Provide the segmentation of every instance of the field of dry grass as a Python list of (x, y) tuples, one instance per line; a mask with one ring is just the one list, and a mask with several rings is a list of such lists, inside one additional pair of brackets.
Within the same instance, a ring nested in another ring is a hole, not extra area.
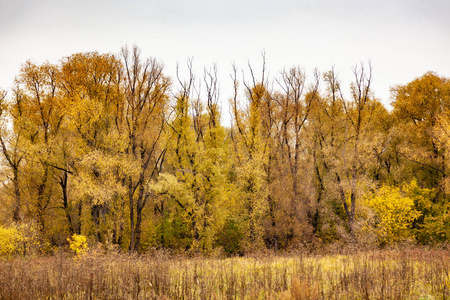
[(448, 250), (404, 249), (338, 254), (270, 256), (219, 259), (197, 258), (177, 258), (160, 255), (147, 255), (135, 256), (115, 254), (102, 255), (93, 253), (77, 258), (61, 253), (51, 257), (18, 259), (0, 262), (0, 299), (450, 299), (450, 256)]

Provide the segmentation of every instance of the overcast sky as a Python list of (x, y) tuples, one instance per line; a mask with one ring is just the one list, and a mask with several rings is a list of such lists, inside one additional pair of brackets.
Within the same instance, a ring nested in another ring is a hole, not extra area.
[(386, 104), (390, 103), (389, 90), (391, 86), (408, 82), (428, 71), (434, 71), (443, 76), (450, 77), (450, 0), (444, 0), (310, 0), (189, 0), (149, 0), (104, 0), (40, 0), (0, 0), (0, 88), (8, 90), (19, 71), (21, 64), (30, 59), (38, 63), (49, 61), (55, 64), (61, 58), (77, 52), (93, 51), (118, 53), (122, 45), (138, 45), (146, 57), (154, 57), (164, 63), (167, 75), (174, 76), (177, 62), (183, 67), (187, 59), (192, 57), (195, 68), (200, 74), (203, 69), (217, 62), (221, 89), (221, 100), (226, 103), (233, 87), (229, 76), (233, 60), (239, 68), (245, 68), (248, 60), (259, 70), (261, 63), (261, 52), (265, 50), (268, 70), (273, 77), (284, 67), (301, 66), (311, 77), (314, 67), (324, 72), (334, 65), (347, 91), (352, 78), (352, 67), (361, 62), (372, 61), (375, 95)]

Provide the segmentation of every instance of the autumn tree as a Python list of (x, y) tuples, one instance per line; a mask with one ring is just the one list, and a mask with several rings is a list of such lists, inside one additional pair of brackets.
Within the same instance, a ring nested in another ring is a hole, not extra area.
[(10, 115), (8, 115), (9, 107), (6, 98), (6, 92), (0, 90), (0, 114), (2, 127), (0, 129), (0, 140), (2, 152), (4, 159), (4, 166), (8, 169), (3, 170), (3, 174), (13, 185), (11, 194), (12, 194), (13, 201), (12, 208), (13, 220), (17, 222), (23, 219), (22, 205), (21, 200), (21, 187), (19, 183), (19, 169), (24, 157), (19, 145), (21, 144), (21, 137), (20, 133), (16, 135), (8, 128), (8, 123)]
[[(205, 252), (210, 251), (214, 245), (216, 235), (223, 224), (228, 212), (225, 204), (228, 197), (228, 187), (226, 175), (228, 163), (228, 158), (225, 140), (225, 132), (220, 123), (220, 112), (218, 104), (219, 94), (217, 79), (217, 70), (215, 66), (211, 70), (206, 70), (202, 81), (196, 82), (192, 67), (192, 60), (189, 60), (187, 65), (189, 73), (188, 81), (184, 81), (178, 76), (179, 89), (174, 96), (173, 118), (169, 123), (170, 128), (167, 137), (168, 148), (166, 170), (174, 174), (179, 182), (184, 185), (186, 191), (193, 199), (192, 203), (182, 205), (180, 201), (174, 203), (176, 207), (166, 209), (178, 212), (167, 225), (177, 226), (177, 222), (185, 223), (185, 236), (189, 236), (192, 242), (188, 248), (193, 251), (199, 250)], [(205, 101), (201, 99), (203, 95), (200, 88), (202, 82), (205, 87)], [(171, 229), (176, 230), (176, 226)]]
[[(123, 98), (119, 90), (120, 74), (120, 63), (114, 55), (93, 53), (77, 53), (62, 60), (60, 82), (62, 94), (59, 106), (64, 115), (63, 127), (65, 131), (64, 137), (58, 141), (58, 157), (59, 174), (57, 180), (62, 192), (63, 205), (72, 231), (85, 234), (92, 233), (97, 241), (105, 241), (107, 228), (107, 215), (111, 214), (119, 220), (123, 218), (113, 208), (116, 202), (122, 199), (124, 191), (122, 184), (122, 174), (130, 172), (126, 166), (130, 164), (123, 154), (124, 142), (115, 125), (121, 114), (123, 106)], [(118, 230), (113, 228), (114, 233)]]
[(275, 250), (295, 247), (300, 244), (312, 247), (337, 240), (355, 243), (368, 232), (377, 237), (380, 244), (389, 244), (415, 238), (418, 243), (433, 244), (446, 242), (450, 236), (448, 178), (450, 90), (449, 80), (430, 72), (412, 82), (392, 88), (393, 109), (390, 113), (375, 96), (372, 90), (372, 67), (362, 64), (353, 69), (354, 79), (349, 88), (344, 89), (334, 69), (324, 73), (321, 80), (317, 71), (309, 78), (300, 67), (283, 69), (278, 77), (268, 78), (264, 53), (260, 77), (249, 62), (247, 70), (239, 70), (234, 66), (231, 76), (234, 92), (230, 100), (231, 127), (226, 129), (221, 122), (221, 97), (216, 66), (205, 70), (201, 77), (194, 75), (192, 59), (187, 64), (187, 78), (182, 78), (177, 70), (174, 84), (164, 73), (163, 65), (154, 59), (144, 59), (138, 47), (123, 47), (118, 55), (94, 52), (78, 53), (62, 58), (57, 64), (25, 62), (11, 92), (0, 91), (1, 221), (9, 228), (20, 228), (25, 236), (39, 232), (39, 242), (50, 250), (52, 246), (67, 243), (67, 237), (81, 234), (89, 240), (133, 252), (143, 251), (153, 246), (206, 254), (217, 248), (232, 256), (266, 248)]
[(415, 175), (420, 182), (422, 182), (430, 187), (437, 186), (446, 175), (445, 158), (444, 152), (439, 146), (439, 142), (433, 131), (438, 125), (439, 116), (444, 116), (450, 107), (450, 96), (448, 79), (440, 77), (433, 73), (429, 72), (407, 84), (397, 86), (392, 89), (393, 104), (393, 113), (397, 119), (396, 126), (396, 152), (398, 156), (398, 160), (404, 160), (402, 173), (407, 176)]
[[(196, 109), (191, 110), (193, 103), (193, 93), (195, 77), (192, 68), (192, 60), (189, 60), (187, 64), (189, 75), (187, 81), (183, 81), (179, 76), (177, 66), (177, 76), (179, 89), (174, 96), (172, 109), (173, 117), (166, 121), (170, 128), (167, 132), (165, 138), (167, 146), (166, 165), (167, 172), (173, 174), (180, 187), (184, 187), (187, 197), (193, 201), (179, 201), (171, 202), (172, 206), (165, 205), (161, 205), (159, 212), (162, 216), (164, 226), (161, 233), (162, 243), (167, 243), (167, 238), (172, 235), (181, 239), (189, 239), (189, 244), (182, 243), (187, 249), (191, 248), (195, 237), (198, 241), (199, 235), (197, 224), (199, 214), (197, 210), (200, 199), (199, 190), (199, 185), (202, 176), (198, 171), (198, 154), (200, 150), (197, 143), (201, 138), (199, 132), (199, 127), (194, 127), (193, 114), (190, 113)], [(196, 115), (198, 121), (202, 116)], [(159, 180), (166, 180), (165, 176)], [(172, 194), (168, 190), (166, 193)]]
[[(348, 220), (349, 227), (351, 235), (354, 235), (355, 228), (354, 227), (356, 210), (357, 190), (357, 182), (362, 167), (361, 150), (362, 140), (364, 132), (364, 123), (370, 115), (366, 113), (371, 100), (372, 69), (370, 65), (368, 73), (365, 72), (363, 64), (359, 69), (355, 67), (354, 70), (355, 81), (351, 86), (352, 101), (348, 102), (343, 102), (347, 122), (343, 148), (343, 164), (345, 176), (349, 185), (348, 192), (350, 201), (341, 197)], [(350, 139), (348, 133), (348, 127), (351, 127), (351, 135), (354, 136)], [(340, 183), (340, 176), (337, 175), (338, 182)], [(351, 144), (347, 146), (347, 141), (351, 141)]]
[(205, 126), (203, 138), (198, 140), (197, 144), (201, 150), (199, 157), (198, 171), (202, 174), (199, 193), (201, 199), (198, 203), (201, 207), (198, 225), (200, 233), (199, 248), (207, 251), (211, 251), (218, 235), (225, 224), (227, 217), (233, 214), (234, 201), (230, 196), (231, 185), (228, 174), (229, 176), (231, 166), (229, 149), (225, 129), (221, 124), (221, 115), (219, 99), (219, 87), (217, 75), (217, 68), (214, 64), (212, 68), (204, 71), (203, 81), (205, 89), (205, 108), (203, 115)]
[(42, 236), (46, 232), (47, 216), (52, 214), (51, 203), (54, 198), (54, 183), (52, 179), (55, 173), (52, 163), (53, 157), (53, 140), (59, 133), (62, 116), (55, 107), (58, 95), (58, 71), (56, 66), (46, 63), (41, 65), (37, 65), (27, 61), (22, 67), (21, 72), (16, 82), (17, 86), (10, 111), (13, 121), (14, 132), (18, 140), (22, 136), (21, 150), (25, 152), (25, 159), (23, 173), (28, 175), (24, 178), (24, 184), (22, 188), (28, 198), (27, 205), (28, 213), (35, 216)]
[(393, 114), (396, 118), (394, 139), (395, 143), (394, 153), (396, 157), (393, 166), (395, 178), (399, 183), (407, 182), (411, 178), (417, 178), (418, 188), (431, 189), (435, 191), (424, 198), (429, 203), (429, 207), (423, 211), (423, 217), (419, 219), (415, 223), (418, 241), (422, 243), (437, 243), (447, 239), (450, 232), (449, 221), (449, 198), (446, 186), (448, 179), (448, 141), (447, 134), (448, 112), (450, 108), (450, 82), (448, 78), (441, 77), (434, 73), (429, 72), (405, 85), (396, 86), (392, 89), (393, 105)]
[[(162, 143), (162, 134), (165, 127), (168, 102), (168, 93), (171, 83), (170, 79), (163, 74), (163, 66), (154, 59), (141, 60), (140, 51), (135, 45), (130, 53), (127, 48), (123, 48), (121, 53), (122, 57), (124, 82), (123, 80), (124, 108), (123, 115), (119, 115), (117, 122), (122, 122), (122, 126), (119, 130), (119, 134), (126, 134), (125, 152), (130, 160), (136, 165), (137, 169), (134, 176), (130, 174), (125, 180), (128, 192), (129, 212), (131, 230), (130, 237), (130, 251), (139, 251), (143, 213), (144, 208), (151, 199), (151, 194), (147, 187), (149, 181), (156, 178), (161, 170), (161, 166), (165, 156), (166, 149)], [(136, 209), (136, 220), (134, 214), (134, 209)]]
[[(350, 100), (344, 98), (339, 80), (334, 70), (325, 73), (326, 92), (324, 96), (319, 98), (317, 104), (313, 107), (312, 121), (308, 127), (309, 135), (312, 140), (311, 149), (313, 163), (316, 197), (322, 204), (321, 208), (326, 219), (319, 224), (318, 219), (314, 219), (316, 230), (322, 227), (319, 235), (326, 240), (337, 234), (336, 225), (345, 220), (342, 225), (347, 228), (351, 239), (354, 240), (357, 227), (355, 219), (357, 213), (358, 201), (376, 180), (373, 169), (380, 173), (379, 162), (389, 143), (388, 126), (384, 123), (388, 115), (387, 111), (374, 97), (370, 89), (372, 80), (370, 64), (367, 72), (362, 64), (359, 68), (354, 69), (355, 80), (350, 87), (351, 96)], [(333, 220), (333, 215), (339, 216)], [(318, 216), (318, 210), (314, 215)]]
[(251, 84), (244, 81), (244, 85), (246, 92), (246, 102), (243, 107), (240, 107), (240, 102), (238, 98), (239, 84), (237, 77), (237, 71), (234, 66), (234, 74), (232, 75), (234, 86), (234, 96), (231, 102), (233, 121), (231, 130), (233, 143), (235, 151), (236, 169), (237, 176), (236, 180), (236, 184), (238, 188), (236, 196), (240, 201), (236, 204), (240, 207), (241, 213), (240, 223), (243, 228), (245, 248), (249, 250), (263, 246), (264, 230), (264, 221), (268, 211), (267, 166), (268, 166), (270, 134), (268, 135), (270, 124), (270, 119), (264, 118), (264, 105), (271, 101), (270, 94), (266, 87), (265, 76), (265, 60), (263, 55), (263, 64), (261, 80), (257, 81), (254, 75), (251, 65), (248, 66), (251, 74)]
[(305, 239), (305, 235), (309, 234), (309, 223), (307, 215), (310, 205), (310, 197), (309, 193), (310, 187), (310, 172), (306, 172), (308, 168), (308, 157), (304, 152), (308, 143), (305, 132), (310, 112), (319, 95), (319, 84), (318, 71), (315, 72), (313, 80), (309, 86), (305, 74), (299, 67), (294, 67), (287, 70), (283, 70), (280, 75), (281, 79), (277, 80), (282, 92), (274, 94), (273, 99), (275, 106), (273, 110), (272, 117), (275, 129), (272, 135), (273, 143), (271, 158), (272, 168), (277, 173), (271, 193), (276, 194), (282, 181), (286, 184), (284, 193), (278, 194), (278, 213), (284, 211), (289, 213), (279, 215), (279, 229), (284, 230), (284, 239), (288, 241), (294, 239)]

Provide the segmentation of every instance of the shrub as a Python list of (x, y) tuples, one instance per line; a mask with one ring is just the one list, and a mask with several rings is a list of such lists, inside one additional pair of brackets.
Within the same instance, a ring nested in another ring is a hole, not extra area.
[(71, 238), (68, 238), (70, 248), (78, 255), (81, 255), (85, 253), (88, 249), (87, 239), (86, 236), (83, 235), (73, 234)]
[(243, 236), (242, 232), (237, 221), (232, 218), (228, 218), (225, 223), (221, 231), (218, 233), (216, 243), (217, 241), (217, 245), (222, 247), (225, 253), (229, 256), (239, 254), (242, 252), (241, 243)]
[(19, 250), (23, 237), (19, 231), (16, 226), (6, 227), (0, 226), (0, 256), (6, 257), (10, 257), (19, 252)]
[(437, 244), (444, 243), (450, 239), (450, 204), (445, 197), (438, 197), (435, 190), (418, 187), (417, 180), (413, 179), (410, 183), (403, 186), (406, 195), (414, 201), (416, 209), (422, 214), (414, 223), (415, 235), (418, 242), (422, 244)]
[(19, 224), (15, 224), (8, 227), (0, 226), (0, 256), (6, 257), (10, 257), (16, 255), (26, 255), (32, 253), (36, 253), (42, 245), (38, 241), (38, 234), (34, 223), (24, 223)]
[(376, 217), (376, 221), (375, 225), (378, 238), (380, 244), (390, 244), (404, 240), (412, 236), (412, 232), (411, 228), (413, 221), (420, 217), (421, 213), (415, 209), (415, 202), (409, 197), (402, 195), (399, 188), (388, 186), (383, 186), (373, 195), (366, 198), (365, 204), (375, 212)]

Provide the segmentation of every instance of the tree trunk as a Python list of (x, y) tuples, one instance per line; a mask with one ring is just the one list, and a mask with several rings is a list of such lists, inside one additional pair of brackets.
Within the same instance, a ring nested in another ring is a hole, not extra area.
[(18, 168), (14, 168), (13, 171), (14, 175), (13, 179), (14, 185), (14, 193), (15, 201), (14, 205), (13, 218), (15, 222), (18, 222), (22, 220), (21, 211), (21, 204), (20, 189), (18, 179)]
[(133, 185), (132, 180), (133, 179), (129, 178), (129, 185), (128, 194), (129, 200), (130, 220), (130, 244), (129, 249), (130, 251), (134, 251), (135, 245), (135, 234), (134, 227), (135, 229), (134, 216), (134, 209), (133, 190)]
[(71, 208), (69, 203), (68, 196), (67, 186), (68, 182), (68, 172), (64, 170), (64, 174), (62, 178), (60, 178), (59, 184), (60, 184), (62, 192), (62, 197), (64, 212), (65, 210), (67, 220), (69, 224), (69, 231), (71, 235), (75, 233), (75, 229), (73, 223), (71, 212)]
[(140, 239), (141, 235), (142, 213), (145, 203), (144, 195), (145, 191), (144, 185), (143, 187), (141, 183), (141, 185), (139, 191), (139, 195), (137, 200), (136, 217), (136, 222), (134, 230), (134, 239), (135, 237), (134, 246), (132, 250), (132, 251), (137, 252), (139, 252)]

